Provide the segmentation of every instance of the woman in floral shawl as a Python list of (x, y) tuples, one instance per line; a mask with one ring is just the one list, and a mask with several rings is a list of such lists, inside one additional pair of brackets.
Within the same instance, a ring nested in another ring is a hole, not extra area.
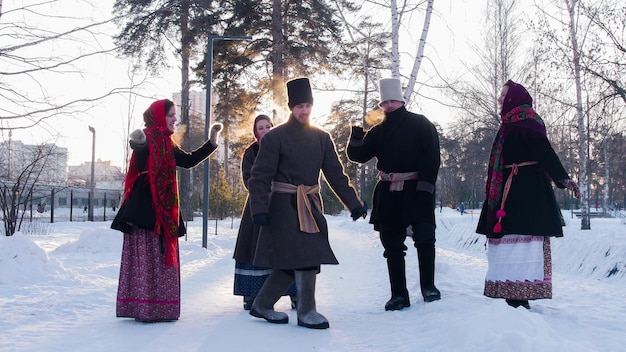
[(169, 100), (157, 100), (143, 114), (145, 129), (133, 131), (130, 136), (130, 144), (133, 151), (124, 183), (124, 199), (111, 227), (124, 233), (116, 312), (118, 317), (130, 317), (142, 322), (174, 321), (180, 317), (180, 278), (178, 238), (186, 233), (179, 207), (176, 167), (192, 168), (208, 157), (217, 147), (217, 141), (222, 125), (217, 123), (211, 127), (211, 137), (199, 148), (190, 153), (184, 151), (174, 144), (171, 137), (174, 132), (177, 118), (175, 104)]
[(553, 192), (552, 182), (559, 188), (569, 188), (576, 198), (580, 198), (578, 187), (569, 177), (547, 138), (545, 124), (532, 107), (532, 98), (523, 86), (509, 80), (503, 87), (498, 101), (501, 106), (501, 125), (494, 140), (489, 161), (484, 201), (476, 233), (487, 235), (488, 241), (488, 269), (485, 282), (484, 295), (494, 298), (505, 298), (509, 306), (530, 308), (528, 300), (552, 298), (550, 237), (563, 237), (560, 209)]

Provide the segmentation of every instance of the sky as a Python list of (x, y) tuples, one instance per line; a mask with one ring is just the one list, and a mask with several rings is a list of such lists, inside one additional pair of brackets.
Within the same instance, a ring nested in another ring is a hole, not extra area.
[(553, 299), (530, 301), (531, 310), (509, 307), (503, 300), (484, 297), (483, 286), (487, 266), (484, 237), (475, 233), (478, 211), (473, 209), (464, 215), (453, 209), (437, 210), (436, 283), (442, 294), (442, 300), (424, 304), (419, 290), (416, 252), (407, 239), (407, 280), (412, 306), (401, 311), (386, 312), (383, 307), (390, 294), (386, 268), (377, 234), (365, 220), (353, 222), (347, 213), (328, 217), (330, 243), (340, 264), (323, 266), (317, 278), (317, 310), (328, 318), (331, 327), (323, 331), (296, 326), (297, 314), (291, 309), (288, 297), (281, 299), (274, 308), (289, 314), (289, 323), (285, 325), (270, 324), (243, 311), (241, 297), (233, 295), (234, 261), (232, 257), (239, 219), (228, 219), (210, 224), (207, 248), (202, 248), (202, 222), (200, 218), (189, 223), (187, 239), (180, 242), (181, 266), (181, 317), (177, 322), (149, 324), (139, 323), (132, 319), (115, 317), (115, 303), (123, 234), (108, 228), (111, 222), (43, 222), (11, 237), (0, 238), (0, 351), (51, 351), (333, 351), (387, 352), (398, 351), (525, 351), (603, 352), (624, 350), (626, 303), (626, 225), (623, 219), (591, 219), (591, 230), (580, 230), (580, 221), (564, 210), (564, 237), (552, 241), (553, 281)]
[[(126, 95), (112, 97), (91, 105), (88, 111), (50, 120), (43, 128), (14, 131), (13, 138), (28, 143), (52, 142), (68, 149), (69, 155), (68, 165), (78, 165), (91, 160), (92, 136), (88, 126), (93, 126), (96, 132), (95, 145), (95, 160), (109, 160), (116, 166), (124, 165), (125, 129), (125, 116), (132, 116), (131, 130), (142, 127), (141, 115), (153, 100), (172, 97), (174, 93), (180, 90), (180, 72), (176, 62), (171, 62), (172, 68), (162, 72), (156, 77), (151, 78), (139, 89), (134, 91), (140, 96), (131, 99)], [(434, 3), (435, 11), (433, 15), (425, 53), (429, 62), (424, 62), (418, 81), (432, 84), (432, 68), (429, 74), (427, 66), (435, 66), (439, 72), (455, 71), (462, 68), (460, 59), (467, 60), (470, 41), (475, 41), (480, 32), (479, 21), (475, 21), (481, 12), (484, 1), (452, 0), (441, 0)], [(18, 82), (32, 92), (44, 91), (60, 101), (78, 97), (97, 96), (116, 88), (129, 86), (129, 62), (113, 55), (96, 57), (77, 63), (73, 73), (42, 75), (38, 77), (38, 85), (23, 79)], [(97, 1), (73, 0), (63, 0), (56, 2), (43, 12), (56, 17), (47, 20), (39, 18), (36, 23), (42, 28), (67, 28), (62, 25), (75, 22), (63, 18), (76, 16), (85, 21), (98, 21), (109, 15), (114, 0)], [(111, 47), (104, 34), (116, 33), (118, 28), (111, 26), (101, 29), (101, 35), (81, 37), (74, 40), (59, 43), (49, 48), (51, 54), (68, 54), (100, 47)], [(406, 19), (400, 50), (404, 53), (403, 65), (410, 67), (417, 48), (417, 42), (423, 23), (423, 15), (420, 13)], [(434, 100), (418, 99), (415, 109), (443, 126), (454, 119), (450, 111)], [(332, 103), (344, 97), (342, 92), (315, 92), (316, 100), (312, 118), (316, 120), (328, 114)], [(36, 1), (8, 1), (4, 0), (2, 23), (17, 20), (9, 10)], [(433, 96), (437, 94), (418, 86), (418, 93)]]

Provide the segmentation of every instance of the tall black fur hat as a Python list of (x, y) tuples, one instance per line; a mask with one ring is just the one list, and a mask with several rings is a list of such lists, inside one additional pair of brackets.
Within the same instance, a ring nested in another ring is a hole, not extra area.
[(286, 83), (288, 96), (288, 105), (290, 109), (299, 104), (305, 103), (309, 103), (313, 104), (314, 100), (312, 94), (309, 79), (305, 77), (306, 78), (298, 78), (291, 80)]

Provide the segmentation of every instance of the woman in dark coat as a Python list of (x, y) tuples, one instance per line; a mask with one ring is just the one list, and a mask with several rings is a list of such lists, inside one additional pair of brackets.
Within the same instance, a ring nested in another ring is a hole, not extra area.
[(552, 298), (550, 237), (563, 237), (560, 209), (553, 192), (552, 181), (559, 188), (569, 188), (576, 198), (580, 197), (577, 185), (568, 175), (548, 140), (544, 122), (532, 107), (532, 98), (523, 86), (509, 80), (503, 87), (499, 102), (501, 106), (501, 125), (493, 144), (490, 156), (484, 202), (476, 232), (488, 237), (488, 269), (485, 282), (484, 295), (494, 298), (504, 298), (510, 306), (529, 308), (528, 300)]
[(176, 167), (190, 168), (196, 166), (213, 152), (217, 147), (218, 134), (222, 127), (220, 123), (211, 126), (211, 138), (195, 151), (187, 153), (174, 144), (171, 138), (175, 128), (176, 116), (176, 106), (171, 100), (160, 100), (151, 104), (143, 115), (145, 126), (144, 130), (134, 130), (130, 136), (130, 144), (133, 151), (124, 183), (124, 200), (110, 227), (124, 233), (116, 311), (117, 317), (130, 317), (142, 322), (173, 321), (180, 317), (180, 278), (178, 237), (184, 235), (186, 231), (179, 209), (179, 203)]
[[(242, 216), (233, 257), (236, 261), (235, 267), (234, 290), (235, 295), (243, 296), (245, 310), (249, 310), (254, 299), (272, 270), (271, 268), (256, 266), (252, 264), (257, 244), (259, 231), (260, 227), (254, 224), (250, 210), (249, 198), (246, 202)], [(270, 116), (261, 114), (256, 117), (254, 121), (253, 130), (255, 140), (244, 152), (241, 166), (243, 183), (245, 188), (248, 189), (248, 184), (251, 174), (251, 170), (259, 150), (259, 143), (261, 139), (273, 126)], [(295, 308), (296, 302), (296, 292), (295, 285), (292, 285), (284, 295), (291, 295), (292, 308)]]

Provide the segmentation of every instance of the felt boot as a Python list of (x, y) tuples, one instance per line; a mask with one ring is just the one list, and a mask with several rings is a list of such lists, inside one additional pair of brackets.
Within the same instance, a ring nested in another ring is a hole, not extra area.
[(420, 279), (420, 285), (423, 297), (425, 302), (430, 302), (441, 299), (440, 291), (436, 288), (434, 283), (435, 265), (435, 251), (434, 242), (427, 242), (416, 246), (417, 248), (419, 267)]
[(410, 302), (408, 292), (406, 287), (405, 264), (404, 257), (393, 257), (391, 258), (387, 258), (387, 262), (391, 291), (391, 298), (385, 305), (385, 310), (390, 311), (403, 309), (410, 306)]
[(298, 294), (297, 309), (298, 325), (301, 326), (314, 329), (325, 329), (329, 328), (329, 323), (327, 319), (316, 311), (315, 293), (315, 289), (317, 270), (308, 270), (304, 271), (300, 270), (295, 270), (295, 281)]
[(297, 309), (297, 299), (298, 301), (297, 295), (290, 295), (291, 307), (293, 310)]
[(243, 299), (243, 309), (249, 311), (251, 308), (252, 304), (254, 300), (254, 297), (250, 296), (244, 296)]
[(253, 302), (250, 311), (250, 315), (258, 318), (262, 318), (271, 323), (282, 324), (288, 323), (288, 316), (286, 313), (275, 311), (274, 308), (275, 303), (279, 300), (293, 282), (293, 278), (282, 270), (274, 269), (268, 277)]
[(510, 299), (506, 299), (506, 303), (510, 306), (517, 308), (521, 306), (527, 309), (530, 309), (530, 306), (528, 300), (522, 300)]

